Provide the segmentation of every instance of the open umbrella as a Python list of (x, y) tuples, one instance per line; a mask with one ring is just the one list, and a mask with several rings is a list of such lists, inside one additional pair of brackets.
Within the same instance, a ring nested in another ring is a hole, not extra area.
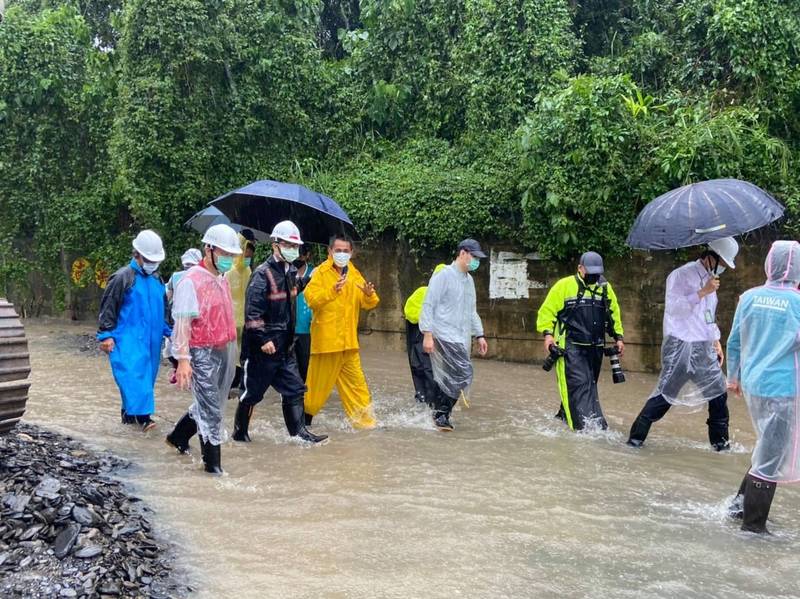
[[(218, 209), (212, 206), (209, 206), (198, 212), (189, 219), (184, 225), (202, 233), (204, 233), (211, 226), (217, 224), (226, 224), (232, 227), (237, 233), (246, 228), (249, 228), (233, 222)], [(269, 235), (261, 230), (250, 228), (253, 233), (256, 240), (260, 242), (267, 242), (270, 240)]]
[(781, 218), (785, 208), (768, 193), (751, 183), (735, 179), (716, 179), (683, 186), (660, 196), (648, 204), (639, 214), (627, 238), (627, 246), (638, 249), (667, 250), (706, 244), (716, 239), (743, 234), (765, 226)]
[(303, 241), (327, 244), (331, 235), (338, 233), (346, 234), (354, 239), (358, 239), (354, 226), (347, 214), (333, 199), (298, 184), (266, 180), (261, 180), (224, 194), (210, 203), (210, 207), (217, 208), (232, 221), (247, 227), (264, 231), (271, 231), (275, 224), (284, 220), (291, 220), (299, 227)]

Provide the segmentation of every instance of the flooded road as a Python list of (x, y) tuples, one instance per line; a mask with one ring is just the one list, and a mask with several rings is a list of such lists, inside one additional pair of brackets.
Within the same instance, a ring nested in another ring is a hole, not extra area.
[[(302, 447), (288, 440), (277, 396), (271, 393), (255, 410), (251, 444), (226, 443), (221, 453), (225, 477), (215, 478), (201, 472), (198, 438), (192, 440), (193, 457), (180, 457), (162, 441), (191, 399), (168, 384), (168, 368), (161, 368), (157, 390), (158, 429), (145, 435), (119, 424), (119, 397), (105, 357), (77, 350), (76, 335), (92, 333), (91, 325), (26, 323), (32, 355), (33, 383), (26, 420), (61, 431), (130, 459), (136, 467), (124, 474), (155, 510), (162, 532), (181, 548), (180, 557), (201, 597), (451, 598), (456, 597), (799, 597), (800, 488), (779, 487), (772, 510), (772, 537), (760, 538), (743, 533), (725, 517), (725, 507), (747, 469), (754, 438), (743, 400), (731, 399), (733, 453), (716, 454), (708, 447), (704, 413), (671, 413), (654, 426), (645, 448), (637, 451), (624, 446), (628, 428), (655, 383), (655, 376), (628, 373), (628, 383), (612, 386), (607, 364), (602, 374), (601, 398), (611, 431), (575, 435), (552, 417), (558, 405), (555, 376), (535, 366), (478, 361), (469, 409), (454, 412), (455, 433), (443, 434), (434, 430), (427, 410), (415, 404), (404, 353), (364, 351), (363, 360), (381, 429), (351, 432), (335, 395), (314, 423), (314, 432), (331, 434), (332, 442), (322, 447)], [(230, 433), (235, 405), (230, 401), (226, 421)]]

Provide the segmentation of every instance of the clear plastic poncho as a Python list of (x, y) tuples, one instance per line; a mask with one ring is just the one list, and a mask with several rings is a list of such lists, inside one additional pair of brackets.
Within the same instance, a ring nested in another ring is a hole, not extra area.
[(751, 473), (761, 479), (777, 482), (800, 482), (800, 290), (800, 244), (795, 241), (776, 241), (768, 254), (765, 265), (767, 280), (764, 286), (753, 288), (743, 294), (738, 304), (728, 342), (728, 382), (740, 384), (758, 437), (752, 457)]
[(173, 317), (175, 324), (173, 329), (172, 346), (173, 356), (177, 359), (189, 359), (193, 370), (192, 381), (192, 393), (194, 401), (188, 410), (197, 424), (201, 438), (215, 445), (221, 444), (226, 438), (223, 419), (223, 411), (234, 376), (237, 357), (236, 332), (231, 298), (228, 282), (221, 276), (215, 276), (202, 265), (190, 268), (177, 285), (173, 301)]
[(691, 262), (671, 272), (666, 283), (664, 321), (664, 335), (661, 351), (662, 368), (657, 385), (650, 397), (661, 395), (669, 404), (694, 408), (702, 406), (726, 392), (726, 380), (715, 349), (720, 333), (715, 321), (717, 301), (715, 293), (700, 299), (696, 293), (706, 282), (710, 275), (696, 262)]
[(452, 263), (431, 278), (422, 308), (419, 323), (421, 332), (431, 332), (435, 341), (434, 352), (430, 355), (434, 380), (448, 397), (458, 399), (463, 393), (467, 395), (473, 376), (473, 368), (470, 356), (473, 336), (483, 336), (483, 326), (476, 310), (476, 295), (473, 278), (468, 274), (462, 272)]

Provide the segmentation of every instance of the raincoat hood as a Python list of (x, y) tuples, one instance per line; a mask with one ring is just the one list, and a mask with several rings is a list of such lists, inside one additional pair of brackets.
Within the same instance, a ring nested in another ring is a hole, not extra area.
[(797, 241), (779, 240), (774, 242), (767, 256), (765, 263), (765, 269), (768, 284), (777, 284), (783, 286), (797, 286), (800, 281), (800, 245)]

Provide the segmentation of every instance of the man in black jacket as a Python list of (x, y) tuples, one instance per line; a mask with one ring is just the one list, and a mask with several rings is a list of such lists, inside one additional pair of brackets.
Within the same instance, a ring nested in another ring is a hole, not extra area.
[(275, 226), (271, 235), (273, 254), (252, 273), (245, 296), (245, 319), (242, 343), (244, 356), (242, 385), (243, 389), (236, 412), (233, 439), (237, 441), (251, 441), (248, 429), (254, 406), (262, 400), (267, 388), (271, 386), (281, 395), (284, 419), (290, 435), (312, 443), (324, 441), (328, 436), (317, 436), (306, 429), (304, 418), (304, 396), (306, 388), (300, 375), (293, 350), (295, 325), (295, 300), (297, 293), (297, 270), (292, 263), (297, 259), (302, 241), (297, 227), (290, 221), (282, 221)]

